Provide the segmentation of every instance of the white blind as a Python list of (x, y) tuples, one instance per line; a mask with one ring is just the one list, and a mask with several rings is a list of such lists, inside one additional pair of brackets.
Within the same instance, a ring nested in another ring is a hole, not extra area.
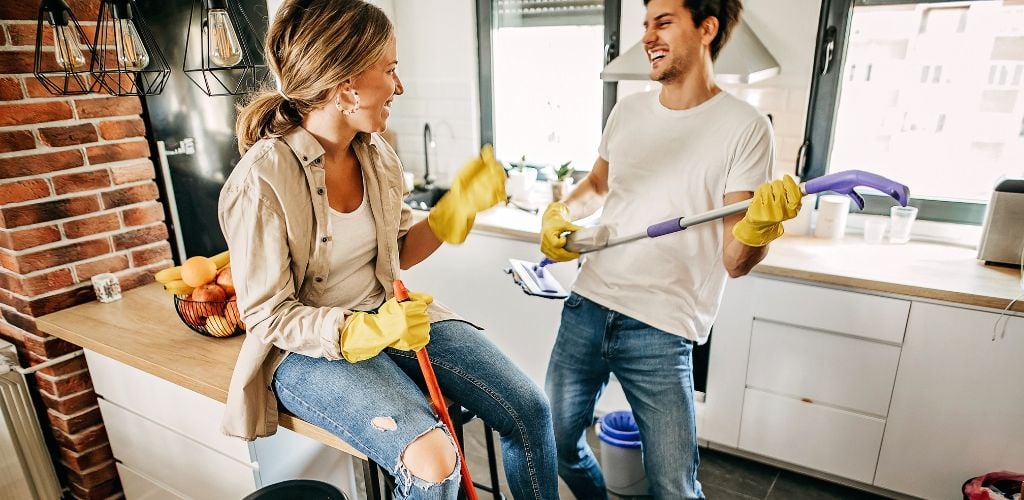
[(604, 21), (603, 16), (604, 1), (598, 0), (492, 0), (495, 14), (495, 27), (517, 27), (571, 25), (603, 25)]

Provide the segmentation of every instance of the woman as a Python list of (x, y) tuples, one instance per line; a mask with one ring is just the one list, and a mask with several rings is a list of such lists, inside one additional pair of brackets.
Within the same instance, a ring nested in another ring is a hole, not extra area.
[(265, 49), (268, 66), (279, 79), (279, 90), (256, 95), (240, 114), (236, 128), (243, 157), (222, 189), (219, 220), (230, 249), (239, 308), (249, 329), (233, 373), (224, 424), (225, 432), (250, 440), (276, 432), (278, 401), (288, 411), (339, 436), (395, 476), (399, 498), (456, 498), (460, 480), (458, 456), (451, 437), (432, 411), (416, 382), (422, 380), (414, 351), (428, 343), (437, 376), (446, 396), (472, 411), (500, 433), (507, 478), (515, 498), (557, 498), (557, 479), (549, 405), (543, 393), (473, 326), (420, 293), (403, 303), (394, 300), (391, 285), (400, 272), (424, 260), (443, 242), (462, 243), (477, 213), (504, 199), (504, 173), (488, 147), (457, 174), (450, 191), (421, 223), (411, 224), (411, 210), (403, 204), (404, 184), (400, 161), (379, 133), (385, 130), (392, 100), (404, 90), (398, 77), (394, 31), (386, 16), (377, 8), (359, 0), (287, 0), (269, 28)]

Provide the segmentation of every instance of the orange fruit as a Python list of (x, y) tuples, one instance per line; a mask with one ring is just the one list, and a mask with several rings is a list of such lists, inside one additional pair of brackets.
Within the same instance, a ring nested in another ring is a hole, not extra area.
[(215, 263), (211, 259), (201, 256), (196, 256), (188, 259), (181, 265), (181, 279), (190, 286), (197, 287), (210, 283), (216, 278), (217, 270)]

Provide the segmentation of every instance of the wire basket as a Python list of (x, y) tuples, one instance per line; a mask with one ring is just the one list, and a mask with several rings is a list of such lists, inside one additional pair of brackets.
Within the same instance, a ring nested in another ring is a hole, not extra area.
[(245, 332), (244, 325), (241, 321), (236, 301), (196, 301), (191, 299), (189, 295), (174, 295), (175, 310), (182, 322), (192, 330), (204, 336), (220, 338), (229, 338)]

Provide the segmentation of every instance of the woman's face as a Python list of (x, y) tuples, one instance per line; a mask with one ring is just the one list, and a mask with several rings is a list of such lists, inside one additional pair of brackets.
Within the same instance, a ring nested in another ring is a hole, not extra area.
[(353, 127), (362, 132), (383, 132), (387, 127), (387, 121), (390, 114), (390, 107), (395, 96), (403, 94), (404, 89), (397, 73), (397, 54), (395, 41), (393, 37), (389, 42), (382, 58), (357, 76), (353, 81), (352, 89), (358, 93), (360, 109), (348, 118)]

